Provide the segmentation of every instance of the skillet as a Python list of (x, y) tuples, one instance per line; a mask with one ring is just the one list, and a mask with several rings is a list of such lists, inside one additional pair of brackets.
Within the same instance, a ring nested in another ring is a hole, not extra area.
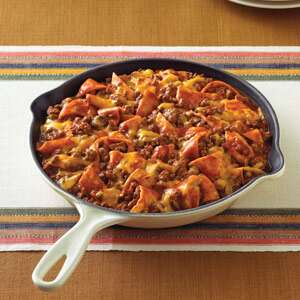
[[(30, 146), (33, 159), (40, 173), (49, 185), (67, 201), (77, 209), (80, 215), (78, 223), (56, 242), (42, 258), (34, 270), (32, 276), (33, 283), (42, 289), (49, 290), (56, 288), (64, 284), (76, 267), (84, 253), (93, 235), (98, 231), (109, 226), (117, 224), (131, 227), (148, 228), (163, 228), (179, 226), (200, 221), (220, 213), (232, 205), (236, 199), (249, 191), (257, 184), (269, 178), (276, 178), (284, 173), (284, 158), (280, 149), (279, 142), (280, 134), (278, 120), (272, 107), (265, 97), (255, 88), (247, 82), (226, 72), (198, 63), (176, 59), (152, 58), (150, 59), (137, 59), (101, 65), (72, 78), (56, 88), (41, 95), (32, 102), (31, 107), (33, 118), (30, 129)], [(268, 158), (271, 171), (264, 175), (253, 179), (233, 193), (214, 202), (195, 208), (176, 212), (158, 213), (133, 213), (97, 206), (78, 198), (64, 190), (57, 184), (50, 179), (42, 168), (39, 157), (35, 149), (40, 133), (40, 126), (45, 122), (47, 107), (61, 102), (61, 100), (77, 93), (80, 86), (87, 78), (92, 78), (98, 81), (104, 80), (114, 72), (118, 74), (127, 74), (140, 68), (163, 69), (172, 68), (176, 70), (183, 70), (195, 73), (202, 73), (206, 76), (223, 81), (238, 89), (247, 96), (261, 108), (267, 120), (272, 137), (272, 143)], [(43, 279), (47, 273), (62, 256), (66, 257), (65, 261), (56, 278), (50, 282)]]

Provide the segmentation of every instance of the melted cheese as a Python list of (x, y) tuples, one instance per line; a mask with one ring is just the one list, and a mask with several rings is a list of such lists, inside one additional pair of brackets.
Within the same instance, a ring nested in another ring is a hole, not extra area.
[(170, 172), (174, 172), (174, 167), (161, 161), (157, 160), (156, 162), (148, 162), (146, 168), (146, 172), (151, 176), (156, 176), (160, 171), (165, 170), (169, 171)]
[(61, 187), (66, 190), (68, 190), (72, 188), (79, 180), (82, 174), (82, 172), (77, 172), (76, 174), (68, 177), (69, 176), (62, 177), (58, 182)]
[(178, 81), (178, 77), (175, 75), (171, 73), (169, 74), (164, 76), (164, 77), (160, 82), (161, 85), (164, 85), (169, 83), (172, 82)]
[(48, 118), (46, 121), (47, 122), (43, 125), (42, 126), (42, 131), (46, 131), (51, 128), (53, 128), (59, 130), (64, 130), (67, 126), (71, 126), (72, 125), (72, 121), (71, 120), (67, 120), (63, 122), (55, 121)]
[(144, 158), (136, 152), (128, 152), (130, 153), (125, 153), (123, 157), (119, 163), (116, 168), (122, 170), (123, 170), (130, 174), (131, 173), (135, 170), (139, 168), (144, 168), (146, 164), (146, 162)]
[(159, 138), (160, 135), (159, 134), (149, 130), (144, 129), (140, 129), (140, 131), (139, 129), (137, 135), (140, 141), (147, 142), (153, 141), (154, 139)]
[(194, 90), (196, 89), (194, 87), (195, 83), (200, 82), (204, 80), (204, 77), (199, 75), (195, 76), (195, 77), (188, 80), (184, 81), (183, 85), (187, 88)]

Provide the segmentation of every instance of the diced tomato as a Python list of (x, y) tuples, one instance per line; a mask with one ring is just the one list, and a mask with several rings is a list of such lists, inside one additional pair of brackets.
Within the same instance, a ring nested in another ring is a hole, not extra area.
[(113, 73), (112, 75), (112, 79), (111, 84), (117, 89), (117, 93), (122, 95), (128, 98), (129, 99), (134, 99), (134, 94), (135, 94), (133, 90), (127, 85), (125, 81), (120, 78), (117, 74)]
[(253, 142), (261, 145), (262, 143), (263, 145), (263, 140), (262, 135), (259, 129), (252, 129), (254, 130), (250, 130), (244, 133), (243, 135), (249, 139)]
[(204, 93), (198, 92), (192, 91), (192, 90), (183, 86), (179, 86), (177, 90), (176, 98), (178, 101), (179, 105), (180, 105), (185, 108), (189, 109), (193, 109), (197, 107), (198, 107), (201, 102), (205, 97), (206, 96), (202, 94)]
[(222, 169), (223, 164), (221, 159), (222, 155), (221, 152), (215, 152), (215, 153), (204, 156), (196, 159), (191, 162), (190, 161), (190, 165), (195, 166), (204, 174), (210, 178), (213, 179), (220, 177)]
[(153, 91), (153, 87), (149, 87), (149, 88), (145, 90), (142, 98), (139, 102), (136, 114), (142, 116), (142, 117), (147, 116), (158, 106), (159, 102), (154, 92)]
[(136, 131), (141, 123), (143, 119), (141, 116), (135, 116), (127, 120), (122, 122), (119, 127), (120, 130), (123, 131), (134, 130)]
[(79, 181), (79, 185), (81, 192), (86, 193), (88, 193), (94, 190), (96, 191), (101, 189), (105, 186), (101, 179), (98, 177), (99, 169), (95, 162), (93, 163), (88, 166), (83, 173)]
[(222, 81), (215, 80), (207, 84), (201, 91), (203, 93), (217, 93), (219, 88), (224, 88), (230, 91), (235, 95), (237, 96), (241, 96), (239, 92), (234, 88), (230, 85)]
[(180, 192), (181, 192), (182, 196), (180, 203), (180, 206), (184, 209), (193, 208), (199, 206), (201, 197), (200, 183), (201, 181), (199, 176), (197, 175), (191, 175), (181, 183), (177, 187)]
[(109, 160), (109, 164), (111, 167), (115, 167), (120, 162), (124, 156), (124, 154), (123, 153), (119, 151), (113, 150), (114, 151), (110, 151), (109, 154), (110, 159)]
[(81, 116), (85, 116), (88, 114), (89, 110), (90, 107), (88, 102), (84, 99), (74, 99), (76, 100), (72, 100), (69, 102), (65, 103), (61, 111), (60, 112), (58, 119), (60, 121), (68, 117)]
[(95, 95), (89, 94), (87, 94), (86, 97), (87, 101), (91, 104), (97, 107), (98, 108), (109, 108), (113, 106), (112, 100), (103, 98)]
[(165, 134), (171, 136), (175, 136), (177, 135), (177, 131), (175, 127), (160, 113), (158, 113), (155, 120), (156, 125), (159, 127), (160, 133)]
[(236, 132), (225, 131), (225, 137), (226, 143), (225, 141), (224, 147), (228, 150), (229, 154), (233, 157), (239, 162), (243, 164), (247, 164), (247, 163), (254, 155), (253, 149), (252, 148), (242, 136)]
[(158, 146), (155, 148), (151, 158), (154, 159), (159, 159), (163, 161), (166, 161), (172, 157), (173, 157), (175, 149), (175, 148), (174, 144), (168, 144), (170, 145), (166, 145)]
[(105, 117), (109, 119), (112, 125), (116, 126), (119, 124), (121, 116), (121, 111), (120, 107), (113, 107), (111, 108), (107, 108), (99, 109), (98, 111), (98, 115)]
[(184, 143), (181, 152), (181, 156), (189, 160), (193, 160), (199, 157), (199, 140), (205, 136), (207, 135), (207, 131), (200, 131), (197, 133)]
[(66, 137), (67, 138), (61, 138), (44, 142), (44, 143), (37, 148), (37, 150), (41, 153), (45, 155), (47, 154), (51, 154), (53, 152), (58, 149), (62, 149), (66, 147), (70, 147), (74, 145), (74, 143), (70, 138)]
[(224, 100), (225, 106), (225, 110), (232, 110), (234, 111), (246, 109), (250, 109), (246, 104), (241, 101), (237, 100)]
[(202, 201), (205, 203), (213, 201), (219, 198), (219, 195), (213, 182), (206, 176), (202, 174), (198, 175), (201, 179), (200, 185), (202, 194)]
[(140, 185), (139, 187), (140, 189), (140, 195), (138, 200), (136, 204), (130, 211), (134, 213), (149, 212), (151, 207), (154, 203), (158, 202), (160, 194), (154, 190)]
[(89, 78), (82, 84), (79, 90), (78, 96), (80, 97), (85, 95), (88, 93), (93, 93), (97, 91), (97, 90), (101, 90), (106, 89), (106, 85), (102, 83), (100, 83), (90, 78)]

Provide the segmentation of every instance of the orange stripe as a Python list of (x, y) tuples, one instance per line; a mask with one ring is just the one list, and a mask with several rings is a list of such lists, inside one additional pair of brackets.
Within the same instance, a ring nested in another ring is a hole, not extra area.
[(16, 215), (11, 216), (11, 215), (4, 215), (0, 216), (0, 223), (49, 223), (70, 222), (77, 222), (79, 218), (79, 216), (74, 215), (51, 215), (45, 216), (33, 215), (23, 216), (25, 215), (20, 216)]
[[(218, 215), (201, 222), (204, 224), (238, 223), (243, 224), (250, 224), (254, 223), (263, 224), (267, 224), (271, 223), (275, 224), (279, 224), (300, 223), (300, 215)], [(0, 218), (0, 223), (52, 223), (73, 222), (77, 222), (80, 216), (74, 215), (49, 215), (45, 216), (35, 215), (2, 215)]]

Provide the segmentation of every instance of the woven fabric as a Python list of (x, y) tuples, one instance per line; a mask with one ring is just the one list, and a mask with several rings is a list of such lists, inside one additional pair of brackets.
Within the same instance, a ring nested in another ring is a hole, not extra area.
[(65, 79), (77, 74), (91, 67), (108, 62), (140, 57), (171, 57), (188, 59), (228, 70), (249, 80), (266, 95), (278, 114), (281, 126), (283, 151), (286, 155), (287, 169), (286, 174), (276, 182), (271, 181), (256, 188), (254, 193), (250, 193), (230, 209), (219, 215), (202, 222), (177, 228), (154, 230), (133, 229), (117, 226), (106, 229), (97, 234), (89, 247), (90, 250), (196, 250), (277, 251), (300, 250), (300, 188), (298, 183), (300, 162), (298, 155), (300, 147), (300, 134), (294, 130), (300, 126), (297, 116), (297, 101), (300, 90), (300, 47), (267, 47), (263, 48), (235, 47), (210, 48), (172, 47), (77, 47), (0, 47), (0, 87), (4, 101), (0, 105), (2, 113), (0, 136), (0, 162), (2, 169), (0, 176), (0, 190), (2, 195), (0, 204), (0, 251), (47, 249), (53, 242), (74, 225), (78, 218), (76, 210), (70, 207), (41, 180), (33, 165), (28, 148), (28, 140), (27, 133), (31, 118), (29, 108), (31, 101), (41, 93), (57, 86)]

